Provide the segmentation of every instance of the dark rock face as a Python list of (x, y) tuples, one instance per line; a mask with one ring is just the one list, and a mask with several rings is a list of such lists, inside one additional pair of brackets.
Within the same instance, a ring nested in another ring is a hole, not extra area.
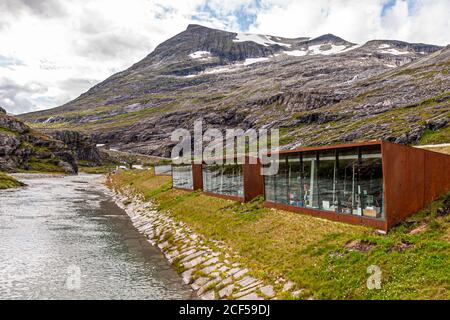
[[(450, 61), (450, 46), (445, 48), (426, 44), (417, 44), (391, 40), (375, 40), (357, 45), (331, 34), (312, 39), (304, 37), (292, 39), (266, 35), (244, 35), (190, 24), (186, 30), (161, 44), (148, 56), (128, 69), (112, 76), (62, 107), (20, 116), (25, 120), (73, 130), (82, 124), (95, 143), (103, 143), (116, 149), (159, 156), (168, 156), (174, 143), (169, 139), (174, 129), (183, 128), (191, 131), (196, 120), (203, 119), (203, 129), (214, 128), (221, 129), (284, 128), (285, 149), (301, 145), (318, 145), (361, 140), (384, 139), (407, 144), (418, 142), (425, 133), (442, 129), (448, 126), (450, 76), (448, 68)], [(94, 159), (95, 155), (87, 151), (82, 157)], [(206, 52), (204, 56), (193, 53)]]
[(77, 162), (73, 152), (61, 141), (53, 139), (43, 134), (32, 131), (27, 125), (13, 117), (4, 114), (0, 114), (0, 170), (5, 171), (12, 172), (18, 169), (29, 170), (36, 170), (39, 168), (44, 171), (56, 168), (60, 171), (72, 174), (78, 172)]
[(6, 110), (0, 106), (0, 114), (6, 114)]
[(102, 162), (100, 154), (96, 146), (91, 137), (85, 134), (75, 131), (71, 131), (65, 130), (63, 131), (56, 131), (48, 133), (54, 138), (61, 141), (65, 143), (69, 149), (73, 151), (76, 154), (77, 160), (87, 161), (91, 166), (99, 166)]

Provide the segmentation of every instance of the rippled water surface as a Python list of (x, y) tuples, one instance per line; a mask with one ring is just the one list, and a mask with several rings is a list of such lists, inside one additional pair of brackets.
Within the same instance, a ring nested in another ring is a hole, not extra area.
[(134, 229), (125, 213), (115, 205), (108, 193), (98, 181), (100, 177), (93, 175), (85, 175), (54, 178), (30, 175), (18, 177), (29, 187), (14, 190), (0, 191), (0, 299), (190, 299), (192, 294), (188, 287), (183, 285), (179, 276), (168, 264), (159, 251), (148, 243), (145, 238)]

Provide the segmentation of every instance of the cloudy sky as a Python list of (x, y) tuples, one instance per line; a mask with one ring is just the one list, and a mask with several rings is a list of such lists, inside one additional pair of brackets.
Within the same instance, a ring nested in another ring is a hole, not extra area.
[(316, 36), (327, 33), (333, 33), (355, 43), (362, 43), (372, 39), (392, 39), (446, 45), (450, 43), (450, 28), (448, 14), (450, 7), (450, 0), (226, 0), (50, 0), (0, 0), (0, 105), (11, 113), (16, 114), (59, 106), (75, 98), (95, 84), (109, 76), (128, 67), (146, 56), (161, 42), (185, 29), (190, 22), (227, 30), (270, 34), (287, 37)]

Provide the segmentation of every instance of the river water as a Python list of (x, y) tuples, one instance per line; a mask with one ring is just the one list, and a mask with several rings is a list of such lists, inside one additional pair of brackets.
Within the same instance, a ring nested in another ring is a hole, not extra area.
[(124, 211), (115, 205), (111, 196), (99, 181), (100, 176), (86, 175), (59, 177), (25, 175), (18, 178), (29, 186), (21, 189), (0, 191), (0, 299), (192, 299), (192, 292), (187, 286), (183, 285), (180, 277), (157, 249), (149, 244), (144, 237), (135, 230)]

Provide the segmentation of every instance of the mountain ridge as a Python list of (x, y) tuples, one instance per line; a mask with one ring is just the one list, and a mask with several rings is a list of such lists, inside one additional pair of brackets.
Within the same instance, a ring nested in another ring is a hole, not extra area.
[[(19, 116), (36, 127), (75, 129), (91, 133), (95, 141), (128, 151), (167, 156), (171, 146), (170, 131), (180, 127), (191, 129), (194, 118), (203, 118), (207, 127), (280, 128), (284, 131), (282, 141), (285, 147), (379, 138), (405, 143), (416, 143), (435, 126), (428, 123), (440, 122), (438, 130), (446, 131), (449, 115), (447, 93), (450, 86), (448, 73), (449, 59), (449, 47), (410, 43), (394, 40), (373, 40), (357, 45), (330, 34), (314, 38), (303, 37), (292, 39), (273, 36), (230, 32), (190, 24), (187, 29), (157, 46), (153, 52), (129, 68), (108, 78), (69, 103), (54, 109)], [(331, 125), (331, 135), (323, 138), (321, 133)], [(401, 113), (402, 118), (393, 119), (388, 116)], [(426, 105), (420, 105), (425, 101), (435, 101)]]

